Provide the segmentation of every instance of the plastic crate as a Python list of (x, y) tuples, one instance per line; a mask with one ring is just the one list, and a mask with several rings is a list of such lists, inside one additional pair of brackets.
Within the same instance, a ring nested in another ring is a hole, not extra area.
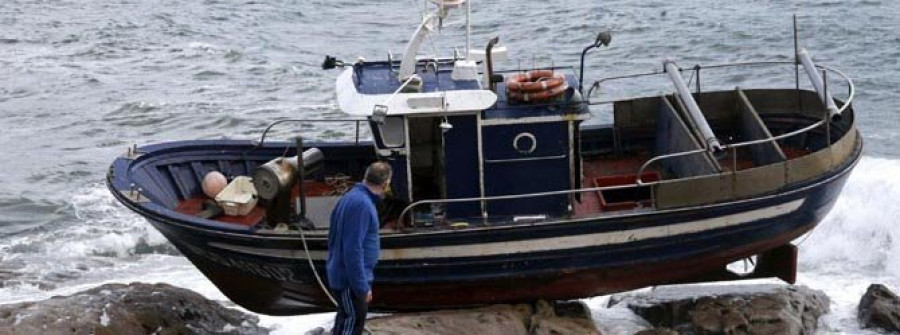
[(252, 178), (244, 176), (239, 176), (234, 178), (215, 198), (218, 205), (224, 209), (226, 215), (233, 216), (242, 216), (246, 215), (256, 206), (257, 200), (257, 192), (252, 182)]

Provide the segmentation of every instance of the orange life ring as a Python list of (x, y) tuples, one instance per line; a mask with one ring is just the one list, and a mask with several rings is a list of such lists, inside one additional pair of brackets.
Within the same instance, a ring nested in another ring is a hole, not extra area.
[(568, 84), (562, 84), (562, 85), (554, 87), (550, 89), (536, 92), (525, 93), (525, 92), (508, 91), (509, 98), (518, 100), (526, 102), (535, 102), (546, 101), (554, 99), (562, 95), (568, 88)]
[(561, 86), (565, 83), (565, 79), (564, 74), (550, 70), (535, 70), (529, 72), (518, 74), (511, 77), (506, 84), (508, 91), (520, 93), (531, 93), (551, 90)]

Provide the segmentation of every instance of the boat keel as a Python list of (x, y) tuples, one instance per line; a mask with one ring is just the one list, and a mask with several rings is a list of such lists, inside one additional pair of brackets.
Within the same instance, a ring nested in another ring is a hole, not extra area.
[(797, 262), (798, 256), (798, 248), (792, 244), (788, 243), (762, 253), (757, 255), (756, 263), (753, 271), (746, 273), (737, 273), (732, 271), (725, 265), (713, 271), (672, 283), (670, 284), (688, 284), (709, 282), (742, 280), (772, 278), (777, 278), (787, 283), (792, 284), (796, 283)]

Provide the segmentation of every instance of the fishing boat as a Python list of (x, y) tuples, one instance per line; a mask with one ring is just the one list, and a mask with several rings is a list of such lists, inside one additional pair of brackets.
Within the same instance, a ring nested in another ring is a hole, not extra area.
[[(816, 64), (807, 51), (795, 46), (794, 61), (764, 61), (680, 68), (675, 60), (663, 60), (659, 71), (604, 78), (583, 86), (584, 58), (589, 51), (609, 44), (612, 36), (603, 32), (582, 53), (580, 67), (502, 68), (507, 51), (495, 38), (476, 51), (467, 33), (465, 52), (444, 58), (420, 55), (419, 46), (452, 10), (470, 11), (466, 1), (433, 1), (401, 57), (378, 61), (342, 62), (327, 56), (324, 68), (343, 67), (336, 81), (337, 102), (348, 118), (328, 120), (275, 120), (259, 138), (179, 141), (131, 147), (111, 164), (107, 178), (109, 190), (121, 204), (146, 218), (230, 300), (252, 311), (273, 315), (294, 315), (334, 309), (324, 286), (329, 216), (340, 195), (360, 179), (368, 163), (388, 161), (394, 172), (386, 198), (379, 204), (381, 257), (376, 269), (371, 310), (394, 311), (460, 307), (551, 299), (575, 299), (665, 284), (768, 277), (794, 282), (798, 250), (791, 242), (814, 228), (831, 209), (863, 149), (851, 103), (856, 92), (851, 79), (838, 70)], [(719, 70), (749, 71), (767, 67), (784, 67), (793, 87), (702, 90), (700, 75)], [(202, 182), (213, 171), (252, 186), (237, 215), (205, 195)], [(275, 142), (269, 130), (291, 123), (314, 125), (324, 122), (339, 123), (331, 127), (355, 127), (355, 137), (344, 140), (317, 140), (300, 134)], [(604, 89), (634, 78), (669, 81), (673, 90), (656, 95), (606, 101)], [(595, 108), (607, 108), (613, 122), (587, 125)], [(738, 271), (728, 264), (753, 259), (752, 270)], [(832, 96), (833, 87), (848, 88), (842, 99)]]

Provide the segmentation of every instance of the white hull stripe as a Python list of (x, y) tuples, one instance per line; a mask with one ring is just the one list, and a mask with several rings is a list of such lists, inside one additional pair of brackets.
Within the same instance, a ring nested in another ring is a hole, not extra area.
[[(679, 235), (696, 233), (743, 224), (759, 220), (773, 218), (793, 212), (801, 207), (805, 199), (799, 199), (784, 204), (712, 218), (669, 225), (643, 228), (630, 230), (513, 241), (460, 245), (388, 249), (381, 250), (380, 260), (405, 260), (439, 258), (474, 257), (561, 250), (620, 244)], [(237, 246), (213, 241), (210, 246), (233, 251), (261, 256), (299, 259), (306, 260), (306, 254), (299, 244), (297, 250), (290, 250)], [(326, 260), (327, 252), (318, 250), (309, 250), (313, 260)]]

